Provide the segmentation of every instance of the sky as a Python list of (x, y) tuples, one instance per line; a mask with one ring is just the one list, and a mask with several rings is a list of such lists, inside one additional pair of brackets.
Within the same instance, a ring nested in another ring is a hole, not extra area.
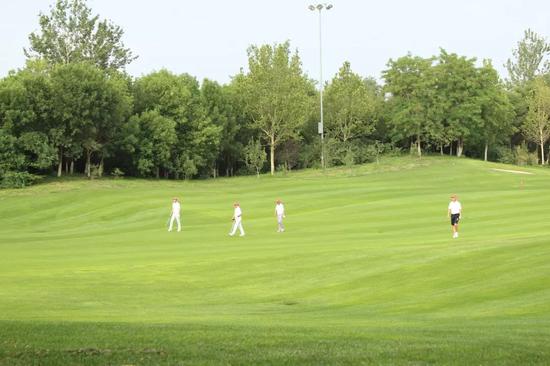
[[(189, 73), (201, 80), (206, 77), (226, 84), (247, 62), (246, 50), (250, 45), (273, 44), (290, 40), (291, 48), (299, 51), (305, 72), (312, 78), (319, 79), (319, 14), (309, 10), (307, 6), (317, 1), (289, 0), (268, 1), (264, 0), (87, 0), (94, 13), (111, 20), (125, 31), (123, 41), (139, 58), (127, 67), (128, 73), (137, 77), (164, 68), (176, 73)], [(395, 59), (408, 53), (424, 57), (438, 54), (440, 48), (465, 56), (491, 60), (503, 78), (507, 76), (504, 65), (526, 29), (530, 28), (545, 38), (550, 38), (550, 1), (538, 0), (384, 0), (334, 0), (332, 10), (322, 12), (323, 52), (323, 75), (325, 80), (333, 77), (344, 62), (349, 61), (354, 71), (363, 76), (380, 79), (389, 59)], [(56, 0), (0, 0), (0, 78), (11, 70), (23, 67), (25, 62), (23, 48), (28, 46), (28, 34), (39, 30), (38, 17), (40, 12), (47, 12)]]

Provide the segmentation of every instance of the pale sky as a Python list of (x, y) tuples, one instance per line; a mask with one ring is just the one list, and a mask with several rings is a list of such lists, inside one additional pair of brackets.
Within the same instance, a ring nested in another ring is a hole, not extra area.
[[(140, 57), (126, 68), (131, 75), (138, 76), (163, 68), (179, 73), (187, 72), (201, 80), (206, 77), (225, 83), (246, 64), (246, 49), (250, 44), (278, 43), (290, 40), (292, 49), (299, 49), (304, 69), (310, 77), (318, 79), (319, 69), (318, 14), (306, 8), (315, 1), (293, 0), (266, 1), (262, 0), (154, 0), (88, 0), (94, 13), (111, 20), (125, 30), (124, 43)], [(440, 47), (464, 56), (491, 59), (502, 77), (507, 77), (503, 65), (522, 36), (525, 29), (530, 28), (546, 38), (550, 38), (550, 0), (463, 0), (459, 1), (431, 0), (388, 0), (384, 1), (334, 0), (332, 10), (323, 13), (323, 57), (324, 79), (332, 78), (344, 61), (350, 61), (353, 70), (365, 77), (371, 76), (379, 79), (389, 59), (410, 53), (425, 57), (438, 54)], [(23, 47), (28, 47), (28, 34), (39, 29), (38, 13), (47, 10), (56, 0), (0, 0), (0, 77), (5, 76), (9, 70), (24, 67)]]

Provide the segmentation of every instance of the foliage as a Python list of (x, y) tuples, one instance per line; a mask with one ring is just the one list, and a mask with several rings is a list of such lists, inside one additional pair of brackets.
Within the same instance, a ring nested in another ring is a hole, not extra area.
[(496, 149), (496, 154), (497, 158), (496, 160), (501, 163), (510, 164), (515, 164), (516, 162), (516, 158), (514, 152), (509, 146), (505, 146), (499, 145)]
[[(291, 51), (289, 42), (248, 47), (248, 64), (226, 86), (205, 78), (201, 83), (192, 75), (159, 70), (134, 79), (121, 72), (136, 57), (122, 44), (123, 30), (93, 13), (85, 0), (57, 0), (48, 14), (40, 14), (39, 31), (31, 33), (26, 66), (0, 79), (0, 173), (21, 172), (62, 175), (83, 167), (88, 177), (119, 169), (129, 176), (185, 179), (246, 173), (251, 164), (247, 153), (258, 144), (269, 147), (270, 172), (280, 165), (289, 171), (296, 168), (318, 167), (321, 149), (317, 127), (318, 96), (314, 83), (303, 71), (298, 51)], [(504, 85), (488, 59), (482, 62), (442, 50), (437, 56), (424, 58), (409, 54), (388, 62), (383, 88), (374, 78), (364, 78), (351, 70), (350, 62), (344, 62), (338, 72), (324, 87), (326, 165), (347, 165), (379, 161), (380, 156), (410, 150), (420, 156), (425, 152), (437, 152), (514, 161), (524, 161), (523, 150), (530, 154), (536, 144), (543, 163), (547, 162), (549, 132), (542, 125), (546, 118), (543, 83), (550, 83), (548, 56), (550, 47), (544, 38), (528, 29), (507, 64), (511, 81)], [(524, 142), (529, 142), (511, 157), (502, 146), (509, 146), (511, 151)]]
[(434, 59), (425, 59), (408, 55), (395, 60), (389, 60), (388, 69), (382, 73), (386, 82), (385, 91), (391, 95), (388, 104), (391, 116), (391, 132), (393, 141), (410, 140), (414, 141), (419, 157), (421, 153), (421, 142), (425, 139), (436, 124), (439, 110), (434, 107), (436, 99), (435, 89), (436, 79), (432, 66)]
[(522, 130), (526, 138), (530, 141), (538, 144), (541, 156), (540, 163), (544, 164), (546, 163), (545, 156), (545, 145), (550, 137), (550, 88), (542, 78), (538, 78), (533, 81), (533, 88), (531, 97), (529, 101), (529, 110), (527, 116), (523, 125)]
[(114, 168), (111, 173), (112, 176), (116, 179), (116, 178), (120, 178), (124, 177), (125, 173), (119, 168)]
[(163, 162), (166, 174), (172, 173), (177, 179), (180, 175), (189, 176), (189, 170), (184, 167), (186, 160), (192, 160), (197, 170), (211, 170), (215, 165), (219, 150), (224, 124), (215, 106), (206, 103), (208, 97), (202, 96), (197, 80), (188, 74), (176, 75), (166, 70), (162, 70), (143, 77), (137, 80), (134, 87), (135, 103), (135, 112), (139, 113), (155, 111), (156, 114), (173, 122), (176, 140), (171, 143), (169, 162)]
[(537, 75), (541, 75), (550, 71), (550, 60), (547, 59), (550, 54), (550, 44), (542, 37), (530, 29), (527, 29), (522, 40), (518, 42), (517, 47), (512, 52), (513, 58), (507, 60), (506, 65), (510, 80), (513, 84), (520, 85), (533, 80)]
[(39, 17), (40, 33), (31, 33), (29, 37), (30, 48), (24, 52), (29, 59), (42, 58), (52, 65), (87, 62), (92, 64), (102, 69), (120, 70), (137, 58), (122, 42), (123, 31), (120, 27), (107, 20), (100, 21), (98, 15), (93, 15), (85, 0), (57, 0), (55, 6), (51, 7), (49, 15), (41, 13)]
[(499, 162), (509, 164), (513, 164), (522, 166), (529, 165), (536, 165), (538, 162), (537, 154), (530, 152), (526, 144), (525, 143), (514, 147), (511, 150), (510, 147), (501, 146), (497, 146), (496, 150), (497, 160)]
[(171, 166), (171, 159), (175, 144), (177, 140), (176, 129), (176, 122), (169, 118), (162, 116), (158, 110), (146, 111), (137, 116), (131, 117), (136, 121), (139, 126), (138, 144), (136, 151), (137, 166), (140, 173), (145, 176), (155, 175), (159, 179), (161, 169), (168, 170)]
[(245, 125), (246, 121), (238, 121), (239, 109), (239, 101), (238, 97), (234, 95), (234, 91), (231, 85), (221, 85), (217, 82), (206, 79), (202, 81), (201, 90), (201, 101), (204, 107), (206, 115), (210, 121), (218, 129), (216, 135), (219, 139), (219, 144), (211, 153), (216, 156), (210, 159), (215, 175), (218, 175), (220, 169), (228, 170), (234, 168), (241, 158), (242, 152), (242, 144), (239, 140), (238, 133), (244, 132), (246, 127)]
[(40, 177), (36, 175), (26, 172), (16, 172), (8, 171), (0, 174), (0, 188), (23, 188), (31, 185), (40, 179)]
[(275, 170), (275, 152), (278, 145), (283, 141), (290, 138), (298, 138), (300, 129), (304, 124), (309, 116), (313, 105), (314, 89), (311, 82), (302, 71), (301, 62), (297, 52), (291, 55), (289, 42), (283, 44), (252, 46), (248, 49), (248, 73), (240, 73), (234, 80), (239, 93), (243, 95), (246, 113), (253, 122), (253, 126), (260, 132), (270, 148), (270, 159), (271, 175)]
[(508, 140), (516, 129), (513, 124), (514, 120), (514, 113), (513, 106), (499, 79), (497, 72), (493, 67), (489, 61), (484, 61), (483, 67), (479, 69), (479, 77), (481, 90), (479, 91), (481, 110), (481, 124), (474, 135), (474, 139), (479, 138), (481, 143), (485, 143), (484, 160), (488, 161), (488, 154), (489, 146), (495, 145)]
[(529, 150), (526, 145), (527, 144), (523, 144), (521, 145), (515, 146), (514, 151), (514, 163), (521, 166), (528, 165), (535, 165), (538, 163), (537, 154), (529, 152)]
[(245, 160), (246, 166), (251, 170), (255, 171), (258, 178), (262, 168), (267, 160), (266, 155), (264, 148), (261, 144), (259, 139), (257, 140), (251, 140), (248, 145), (244, 147)]
[(65, 134), (72, 137), (74, 141), (86, 152), (86, 165), (85, 172), (89, 178), (91, 174), (92, 154), (96, 153), (101, 161), (109, 152), (111, 143), (127, 119), (132, 110), (132, 101), (127, 84), (124, 78), (115, 73), (106, 73), (90, 64), (84, 63), (75, 63), (57, 66), (52, 73), (52, 85), (54, 97), (53, 102), (55, 120), (65, 127)]
[(198, 170), (193, 160), (192, 160), (187, 157), (186, 157), (181, 166), (181, 170), (183, 174), (185, 180), (192, 178), (195, 175), (197, 174)]
[(351, 70), (351, 66), (349, 62), (345, 62), (337, 74), (327, 86), (324, 94), (326, 110), (326, 125), (327, 134), (336, 138), (345, 144), (352, 139), (368, 136), (374, 129), (376, 104), (378, 96), (360, 76)]

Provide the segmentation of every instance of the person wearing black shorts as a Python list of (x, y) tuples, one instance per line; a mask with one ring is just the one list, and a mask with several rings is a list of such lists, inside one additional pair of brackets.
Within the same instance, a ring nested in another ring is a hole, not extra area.
[(461, 216), (462, 212), (462, 208), (461, 204), (457, 199), (457, 197), (454, 193), (451, 197), (451, 202), (449, 203), (448, 210), (448, 217), (450, 217), (453, 236), (453, 238), (458, 238), (458, 226)]

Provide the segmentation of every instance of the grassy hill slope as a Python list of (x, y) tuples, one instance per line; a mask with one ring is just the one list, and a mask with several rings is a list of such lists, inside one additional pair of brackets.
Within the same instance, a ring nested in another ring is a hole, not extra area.
[[(550, 364), (550, 225), (550, 170), (530, 168), (531, 176), (495, 170), (519, 168), (464, 159), (431, 157), (426, 159), (388, 158), (380, 163), (360, 167), (298, 172), (278, 177), (249, 177), (187, 182), (131, 180), (59, 180), (26, 189), (0, 191), (0, 364), (251, 364)], [(460, 238), (452, 240), (446, 210), (450, 193), (457, 193), (465, 209)], [(166, 227), (172, 195), (182, 198), (182, 233), (167, 233)], [(233, 200), (241, 202), (246, 237), (228, 237)], [(277, 234), (273, 202), (279, 197), (286, 203), (286, 233)]]

